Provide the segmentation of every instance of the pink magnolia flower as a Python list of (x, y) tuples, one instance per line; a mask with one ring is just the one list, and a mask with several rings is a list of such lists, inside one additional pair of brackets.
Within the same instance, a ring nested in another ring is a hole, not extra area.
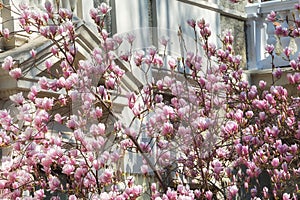
[(115, 34), (114, 36), (113, 34), (113, 38), (116, 43), (120, 45), (123, 41), (123, 38), (119, 35)]
[(35, 58), (37, 53), (33, 48), (30, 52), (31, 57), (34, 58)]
[(30, 89), (30, 93), (29, 91), (27, 98), (28, 96), (28, 100), (29, 99), (32, 101), (34, 101), (36, 97), (37, 93), (38, 95), (38, 91), (36, 87), (37, 86), (32, 86)]
[(99, 178), (101, 182), (101, 183), (106, 184), (107, 184), (111, 183), (113, 176), (113, 171), (110, 169), (105, 169), (105, 171), (101, 174)]
[(103, 44), (103, 48), (107, 51), (110, 51), (114, 49), (115, 43), (113, 39), (111, 38), (107, 38)]
[(19, 4), (19, 8), (22, 10), (27, 10), (28, 9), (28, 5), (24, 2), (22, 2)]
[(249, 146), (245, 146), (239, 143), (240, 144), (236, 144), (235, 147), (236, 150), (239, 156), (247, 156), (249, 152), (248, 147)]
[(289, 47), (285, 47), (283, 51), (287, 58), (288, 57), (289, 58), (292, 52), (292, 49)]
[(300, 81), (300, 73), (296, 72), (295, 74), (294, 72), (294, 79), (295, 83), (299, 83)]
[(93, 116), (96, 118), (101, 118), (103, 114), (102, 108), (101, 108), (97, 106), (94, 111), (94, 112), (91, 113), (95, 115)]
[(150, 46), (147, 50), (150, 56), (153, 57), (156, 53), (157, 55), (157, 48), (154, 46)]
[(105, 40), (109, 37), (109, 33), (105, 30), (107, 29), (103, 29), (101, 32), (101, 35), (104, 40)]
[(203, 18), (197, 21), (197, 26), (201, 29), (203, 29), (205, 25), (205, 19)]
[(141, 148), (144, 153), (149, 153), (151, 150), (151, 146), (147, 143), (141, 142), (140, 145)]
[(54, 56), (58, 56), (58, 52), (59, 52), (57, 47), (56, 46), (52, 46), (51, 48), (51, 52)]
[(159, 41), (160, 41), (160, 45), (161, 43), (165, 48), (169, 42), (169, 38), (165, 36), (164, 36), (162, 37), (161, 37)]
[(77, 200), (77, 197), (74, 195), (70, 195), (68, 199), (69, 200)]
[(48, 156), (43, 158), (42, 157), (41, 164), (44, 166), (42, 167), (49, 168), (53, 162), (53, 160)]
[(87, 171), (85, 168), (81, 167), (80, 167), (76, 169), (74, 175), (75, 180), (77, 181), (81, 180), (81, 178), (85, 176)]
[(110, 9), (110, 8), (106, 3), (102, 2), (98, 8), (102, 14), (106, 14)]
[(285, 193), (284, 193), (282, 197), (283, 200), (291, 200), (290, 195), (291, 194)]
[(10, 33), (8, 29), (6, 27), (3, 31), (3, 36), (5, 39), (9, 39)]
[(195, 56), (194, 53), (189, 51), (190, 52), (187, 52), (186, 58), (185, 62), (188, 67), (192, 67), (190, 66), (194, 65), (195, 60)]
[(222, 173), (223, 167), (221, 162), (218, 161), (220, 160), (213, 160), (212, 165), (214, 172), (216, 175), (217, 178), (220, 174), (221, 171)]
[(45, 62), (45, 67), (46, 65), (47, 70), (51, 70), (49, 69), (51, 68), (53, 64), (51, 60), (49, 59), (48, 58)]
[(62, 173), (69, 175), (73, 173), (74, 173), (75, 169), (74, 165), (69, 164), (65, 164), (62, 169)]
[(111, 196), (106, 192), (101, 192), (101, 195), (100, 193), (99, 199), (104, 200), (111, 200)]
[(62, 118), (60, 114), (58, 113), (57, 112), (54, 116), (54, 120), (59, 123), (61, 124), (62, 122)]
[(136, 138), (137, 134), (136, 129), (135, 131), (132, 127), (130, 128), (126, 128), (125, 130), (125, 134), (134, 138)]
[(35, 103), (38, 108), (42, 108), (46, 110), (51, 110), (54, 104), (54, 100), (53, 98), (49, 98), (46, 97), (42, 98), (37, 98), (35, 99)]
[(49, 187), (51, 191), (54, 191), (59, 189), (60, 187), (60, 180), (56, 177), (50, 177), (49, 180)]
[(41, 77), (38, 82), (38, 83), (42, 89), (47, 90), (48, 88), (48, 81), (46, 77)]
[(96, 180), (94, 176), (92, 175), (90, 174), (92, 173), (88, 173), (84, 178), (83, 181), (83, 185), (87, 188), (93, 188), (96, 184)]
[(266, 187), (263, 187), (263, 194), (264, 198), (268, 198), (269, 196), (268, 190), (270, 190)]
[(275, 48), (273, 44), (269, 45), (270, 44), (266, 45), (265, 49), (267, 53), (272, 54)]
[(145, 55), (145, 52), (142, 50), (137, 50), (139, 51), (135, 51), (134, 56), (134, 61), (137, 66), (140, 66), (142, 63), (143, 59)]
[(130, 43), (128, 44), (133, 44), (133, 43), (136, 38), (136, 36), (134, 34), (130, 33), (129, 32), (126, 36), (126, 40)]
[(142, 165), (141, 167), (141, 171), (144, 175), (148, 174), (149, 168), (148, 170), (148, 165)]
[(105, 81), (106, 88), (110, 89), (114, 89), (116, 83), (115, 78), (111, 77), (107, 80), (106, 79), (106, 83)]
[(171, 123), (167, 122), (168, 123), (164, 123), (163, 126), (162, 131), (162, 135), (167, 136), (168, 135), (172, 135), (174, 130), (173, 125)]
[(247, 118), (252, 118), (253, 114), (254, 115), (253, 111), (247, 111), (245, 114)]
[(72, 129), (76, 129), (79, 125), (78, 121), (78, 117), (73, 115), (72, 115), (68, 121), (67, 120), (67, 124), (66, 124), (68, 128)]
[(156, 54), (154, 57), (153, 62), (153, 64), (157, 65), (161, 67), (162, 67), (164, 63), (162, 57)]
[(287, 144), (280, 144), (279, 140), (278, 142), (277, 140), (275, 146), (278, 146), (276, 148), (280, 154), (285, 154), (288, 150), (289, 148)]
[(110, 158), (112, 162), (117, 162), (121, 157), (120, 152), (114, 151), (116, 152), (114, 152), (110, 154)]
[(298, 150), (298, 146), (295, 144), (294, 144), (290, 146), (290, 151), (293, 153), (291, 154), (296, 154), (297, 150)]
[(234, 119), (239, 123), (241, 123), (243, 119), (243, 111), (239, 109), (234, 113)]
[(9, 74), (12, 78), (17, 79), (21, 78), (22, 74), (22, 72), (20, 68), (14, 68), (16, 69), (12, 69), (9, 73)]
[(95, 20), (98, 14), (98, 12), (96, 8), (92, 8), (89, 13), (91, 17), (91, 18)]
[(232, 197), (236, 196), (237, 192), (238, 194), (238, 189), (236, 185), (232, 185), (234, 186), (229, 186), (228, 189), (230, 196)]
[(294, 75), (290, 73), (288, 73), (287, 76), (287, 78), (290, 84), (295, 84), (296, 83), (294, 77)]
[(288, 165), (285, 161), (284, 164), (283, 162), (281, 166), (283, 170), (286, 174), (288, 171)]
[(211, 124), (211, 120), (209, 118), (199, 117), (200, 118), (196, 118), (192, 123), (192, 126), (195, 128), (200, 129), (202, 131), (207, 130)]
[(211, 31), (209, 27), (209, 24), (206, 24), (204, 28), (205, 29), (200, 30), (200, 33), (202, 37), (206, 38), (210, 36), (211, 35)]
[(262, 122), (263, 121), (265, 120), (267, 116), (265, 112), (259, 112), (259, 118)]
[(275, 22), (276, 20), (276, 13), (273, 11), (271, 11), (267, 16), (266, 20), (270, 22)]
[(177, 193), (181, 194), (182, 196), (186, 191), (185, 187), (181, 184), (180, 183), (177, 187)]
[(131, 110), (134, 106), (137, 98), (135, 94), (136, 93), (130, 93), (132, 94), (128, 94), (127, 99), (128, 97), (128, 105)]
[(224, 42), (228, 44), (232, 44), (234, 40), (234, 38), (231, 32), (229, 31), (227, 31), (224, 38)]
[(55, 37), (58, 33), (59, 35), (58, 28), (60, 28), (56, 25), (50, 25), (48, 28), (47, 32), (47, 36), (51, 38)]
[(282, 25), (277, 25), (275, 28), (275, 33), (276, 35), (285, 37), (288, 36), (288, 32), (287, 28), (280, 26)]
[(4, 189), (7, 182), (7, 180), (0, 180), (0, 189)]
[(256, 107), (261, 110), (263, 110), (267, 108), (267, 101), (265, 100), (257, 100), (255, 99), (252, 103), (252, 105)]
[(34, 198), (40, 200), (44, 199), (45, 196), (44, 191), (43, 189), (38, 189), (40, 190), (36, 190), (34, 193)]
[(196, 24), (196, 21), (194, 19), (190, 19), (188, 20), (187, 21), (188, 25), (192, 27), (193, 28), (195, 28)]
[(130, 198), (134, 199), (139, 196), (140, 196), (140, 195), (142, 192), (143, 191), (142, 186), (138, 185), (140, 186), (136, 186), (130, 187), (125, 189), (125, 191), (129, 197), (132, 197)]
[[(298, 28), (296, 28), (292, 31), (291, 36), (295, 37), (299, 37), (300, 35), (300, 29)], [(298, 22), (299, 24), (299, 21)]]
[(267, 94), (265, 97), (265, 98), (268, 102), (268, 103), (272, 105), (276, 104), (276, 100), (275, 100), (273, 95), (271, 94)]
[(60, 8), (59, 11), (59, 15), (63, 18), (67, 19), (71, 19), (72, 18), (72, 14), (71, 10), (66, 9), (64, 8)]
[(228, 121), (223, 128), (223, 130), (226, 134), (230, 135), (235, 133), (238, 129), (238, 124), (234, 121)]
[(92, 164), (95, 169), (95, 170), (99, 170), (100, 169), (100, 165), (101, 165), (100, 161), (96, 160), (95, 159), (92, 163)]
[(291, 60), (290, 63), (291, 67), (295, 70), (298, 68), (298, 64), (295, 60)]
[(267, 83), (265, 81), (261, 80), (260, 82), (259, 80), (259, 85), (260, 89), (264, 89), (265, 88)]
[(254, 197), (252, 198), (256, 197), (257, 193), (257, 189), (256, 188), (252, 188), (250, 192), (252, 197)]
[[(167, 198), (168, 199), (176, 200), (177, 198), (177, 192), (173, 190), (172, 190), (169, 188), (166, 193)], [(166, 199), (166, 198), (162, 198), (165, 199)]]
[(11, 70), (13, 67), (14, 61), (13, 63), (13, 58), (10, 56), (9, 56), (5, 58), (3, 64), (2, 63), (2, 68), (7, 71)]
[(130, 52), (126, 52), (122, 54), (121, 53), (120, 58), (126, 62), (128, 62), (130, 57)]
[(97, 124), (99, 125), (93, 124), (91, 125), (90, 130), (90, 131), (95, 137), (101, 135), (103, 136), (105, 133), (105, 125), (102, 123)]
[(160, 165), (164, 166), (168, 166), (171, 162), (171, 153), (169, 152), (163, 152), (160, 154), (160, 158), (159, 161)]
[(174, 58), (170, 58), (168, 62), (169, 65), (172, 70), (174, 70), (176, 68), (177, 64), (176, 60)]
[(16, 103), (17, 104), (22, 105), (25, 100), (23, 96), (23, 93), (21, 92), (16, 94), (15, 94), (11, 96), (10, 95), (10, 100)]
[(206, 200), (211, 200), (213, 196), (213, 194), (210, 190), (205, 192), (205, 197), (208, 199)]
[(272, 166), (275, 167), (279, 166), (279, 159), (277, 158), (273, 158), (273, 160), (271, 162)]
[(152, 56), (148, 55), (147, 55), (143, 58), (143, 62), (148, 65), (151, 65), (153, 61), (153, 60)]
[(46, 1), (45, 4), (45, 8), (48, 13), (53, 13), (54, 9), (52, 5), (49, 1)]
[(300, 3), (298, 3), (294, 5), (294, 7), (296, 10), (300, 10)]
[(165, 76), (163, 79), (163, 84), (167, 87), (169, 87), (167, 88), (171, 87), (174, 82), (174, 79), (168, 76)]

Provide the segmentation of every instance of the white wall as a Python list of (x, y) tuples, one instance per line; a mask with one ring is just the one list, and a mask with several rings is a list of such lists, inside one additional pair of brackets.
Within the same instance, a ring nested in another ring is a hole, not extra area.
[[(203, 18), (209, 23), (211, 28), (213, 32), (219, 34), (220, 24), (220, 17), (218, 13), (189, 4), (178, 1), (170, 0), (156, 0), (157, 4), (157, 16), (158, 27), (164, 28), (160, 34), (159, 32), (159, 38), (162, 35), (166, 35), (170, 38), (171, 44), (169, 50), (171, 54), (177, 56), (177, 54), (182, 54), (182, 47), (179, 43), (179, 40), (177, 36), (177, 32), (180, 25), (184, 36), (185, 43), (188, 51), (195, 51), (194, 34), (193, 29), (187, 25), (187, 20), (192, 19), (198, 20)], [(216, 34), (212, 34), (212, 38), (211, 42), (217, 42)], [(166, 31), (168, 33), (163, 33)]]
[[(149, 10), (148, 0), (114, 0), (116, 17), (116, 32), (121, 33), (134, 32), (137, 36), (135, 43), (136, 47), (141, 47), (141, 48), (149, 46), (153, 44), (157, 46), (157, 42), (153, 42), (152, 38), (157, 38), (159, 39), (163, 36), (168, 36), (172, 44), (170, 48), (168, 49), (170, 54), (177, 56), (181, 54), (179, 42), (177, 34), (180, 25), (185, 35), (185, 41), (191, 49), (194, 48), (194, 34), (191, 28), (187, 24), (187, 19), (193, 19), (197, 20), (203, 18), (209, 23), (213, 33), (211, 38), (211, 42), (217, 43), (217, 34), (220, 34), (220, 14), (214, 11), (205, 9), (186, 3), (175, 0), (154, 0), (156, 5), (156, 10), (153, 10), (152, 14), (157, 16), (157, 24), (154, 19), (153, 24), (149, 24), (149, 16), (148, 10)], [(149, 25), (155, 26), (155, 29), (149, 28)], [(150, 33), (157, 33), (158, 35), (152, 34)]]

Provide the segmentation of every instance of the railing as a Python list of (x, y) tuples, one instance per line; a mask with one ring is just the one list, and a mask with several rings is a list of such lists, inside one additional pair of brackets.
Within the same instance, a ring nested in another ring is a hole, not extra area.
[(247, 5), (246, 10), (248, 20), (247, 21), (247, 39), (248, 69), (252, 70), (255, 69), (266, 69), (271, 68), (271, 58), (267, 53), (266, 55), (265, 46), (268, 44), (273, 44), (276, 49), (276, 53), (274, 61), (276, 67), (288, 66), (289, 62), (282, 59), (282, 50), (286, 47), (291, 46), (298, 47), (292, 49), (297, 49), (297, 52), (294, 52), (293, 56), (297, 56), (300, 51), (300, 42), (299, 38), (293, 39), (289, 37), (283, 37), (279, 38), (275, 36), (275, 27), (273, 23), (266, 20), (268, 14), (272, 11), (276, 12), (277, 16), (282, 19), (284, 19), (281, 24), (282, 28), (289, 28), (289, 25), (285, 19), (289, 18), (290, 20), (294, 12), (296, 18), (299, 18), (299, 14), (294, 8), (295, 3), (299, 3), (298, 0), (290, 0), (286, 1), (278, 0), (274, 0), (272, 1), (260, 2)]

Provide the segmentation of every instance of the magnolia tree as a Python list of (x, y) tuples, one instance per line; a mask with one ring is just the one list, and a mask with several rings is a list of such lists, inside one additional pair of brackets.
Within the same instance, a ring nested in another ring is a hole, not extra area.
[[(53, 64), (48, 60), (45, 65), (48, 75), (39, 79), (38, 84), (30, 88), (27, 92), (14, 94), (10, 98), (18, 112), (14, 114), (9, 110), (0, 110), (0, 140), (1, 148), (9, 149), (9, 155), (2, 158), (0, 185), (2, 198), (13, 199), (25, 198), (30, 199), (58, 198), (81, 199), (135, 199), (142, 195), (148, 199), (287, 199), (296, 199), (299, 194), (298, 183), (300, 179), (299, 152), (300, 126), (299, 121), (299, 107), (300, 99), (282, 86), (276, 84), (282, 73), (273, 64), (272, 84), (261, 80), (256, 87), (243, 78), (243, 72), (240, 65), (241, 59), (233, 50), (233, 36), (227, 31), (221, 38), (222, 45), (218, 47), (210, 42), (212, 31), (204, 19), (197, 21), (188, 19), (188, 24), (195, 32), (196, 49), (186, 49), (181, 58), (175, 58), (159, 53), (157, 48), (151, 47), (135, 51), (132, 47), (136, 36), (129, 34), (123, 38), (117, 35), (110, 37), (105, 28), (105, 19), (110, 9), (104, 2), (97, 8), (89, 12), (97, 27), (100, 44), (90, 54), (90, 59), (77, 61), (78, 53), (76, 41), (76, 30), (72, 20), (72, 12), (46, 2), (44, 11), (37, 12), (22, 4), (15, 11), (19, 16), (20, 28), (29, 34), (37, 34), (51, 41), (55, 45), (48, 51), (60, 60), (59, 69), (51, 70)], [(142, 69), (147, 80), (142, 89), (127, 94), (128, 102), (124, 109), (130, 110), (130, 123), (125, 123), (111, 112), (115, 102), (110, 95), (121, 93), (122, 77), (136, 69)], [(141, 185), (122, 165), (125, 155), (133, 152), (141, 157), (140, 172), (149, 184)], [(298, 18), (289, 22), (295, 29), (286, 29), (282, 27), (276, 13), (272, 12), (267, 19), (276, 23), (276, 35), (282, 36), (299, 37)], [(300, 80), (299, 68), (300, 58), (291, 61), (291, 49), (284, 48), (284, 58), (290, 60), (291, 72), (288, 76), (289, 83), (298, 91)], [(18, 81), (23, 78), (22, 66), (15, 65), (13, 58), (9, 56), (2, 62), (2, 67), (10, 76)], [(59, 107), (64, 107), (72, 104), (72, 112), (67, 115), (54, 111)], [(118, 55), (116, 50), (125, 42), (129, 45), (128, 52)], [(55, 132), (50, 128), (53, 123), (60, 124), (66, 131)], [(273, 59), (275, 54), (273, 45), (267, 45), (266, 50)], [(109, 113), (113, 126), (104, 122), (104, 111)], [(14, 35), (6, 29), (0, 35), (9, 40)], [(164, 77), (150, 77), (153, 70), (158, 71)], [(160, 43), (165, 49), (168, 45), (168, 41), (165, 37)], [(118, 63), (130, 67), (126, 72)], [(33, 49), (30, 56), (36, 58), (36, 53)], [(184, 42), (183, 34), (179, 34), (179, 40)], [(54, 95), (45, 97), (45, 93)], [(141, 137), (147, 137), (147, 143)]]

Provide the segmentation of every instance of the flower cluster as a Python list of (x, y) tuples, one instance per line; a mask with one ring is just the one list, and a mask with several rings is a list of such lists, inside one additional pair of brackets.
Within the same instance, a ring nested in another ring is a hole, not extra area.
[[(55, 198), (66, 196), (70, 199), (136, 199), (142, 195), (155, 200), (164, 199), (202, 199), (269, 198), (296, 199), (299, 194), (298, 184), (300, 179), (299, 157), (300, 133), (299, 110), (300, 98), (282, 86), (262, 81), (256, 86), (243, 79), (241, 66), (241, 57), (233, 51), (234, 37), (230, 31), (226, 31), (221, 37), (221, 46), (211, 43), (212, 30), (205, 20), (187, 20), (188, 25), (195, 31), (196, 50), (189, 49), (181, 59), (160, 54), (157, 48), (152, 46), (139, 51), (132, 49), (136, 37), (132, 34), (111, 36), (105, 29), (105, 19), (111, 7), (104, 3), (89, 12), (98, 30), (99, 46), (93, 49), (87, 59), (81, 60), (77, 49), (75, 25), (72, 21), (72, 12), (62, 8), (57, 8), (47, 1), (44, 11), (36, 12), (23, 3), (19, 10), (21, 28), (29, 34), (35, 32), (53, 43), (48, 52), (60, 61), (53, 64), (51, 58), (45, 62), (45, 76), (41, 77), (33, 87), (25, 91), (11, 95), (9, 99), (14, 110), (0, 109), (0, 148), (9, 152), (2, 159), (0, 178), (1, 198), (18, 199), (27, 193), (32, 199)], [(292, 49), (286, 47), (283, 52), (290, 62), (292, 71), (286, 75), (290, 86), (300, 89), (300, 57), (291, 60)], [(21, 65), (17, 67), (12, 57), (6, 57), (1, 67), (18, 82), (22, 77)], [(122, 166), (128, 155), (137, 154), (141, 162), (131, 164), (140, 167), (140, 175), (132, 174)], [(127, 89), (126, 80), (135, 73), (141, 76), (140, 84), (134, 90), (124, 94)], [(279, 37), (297, 36), (296, 29), (290, 30), (278, 25), (275, 30)], [(123, 40), (131, 45), (127, 52), (118, 54), (116, 50), (123, 44)], [(141, 176), (152, 184), (137, 185), (136, 177)], [(272, 12), (266, 18), (273, 23), (277, 20), (276, 13)], [(265, 51), (274, 57), (274, 45), (268, 45)], [(168, 48), (168, 39), (162, 37), (161, 42), (164, 48)], [(282, 75), (281, 70), (273, 71), (274, 77), (279, 79)], [(37, 52), (33, 50), (29, 52), (34, 61), (37, 57)], [(9, 34), (5, 33), (2, 37), (8, 38)], [(112, 112), (118, 109), (118, 115)], [(120, 117), (124, 112), (126, 116)]]

